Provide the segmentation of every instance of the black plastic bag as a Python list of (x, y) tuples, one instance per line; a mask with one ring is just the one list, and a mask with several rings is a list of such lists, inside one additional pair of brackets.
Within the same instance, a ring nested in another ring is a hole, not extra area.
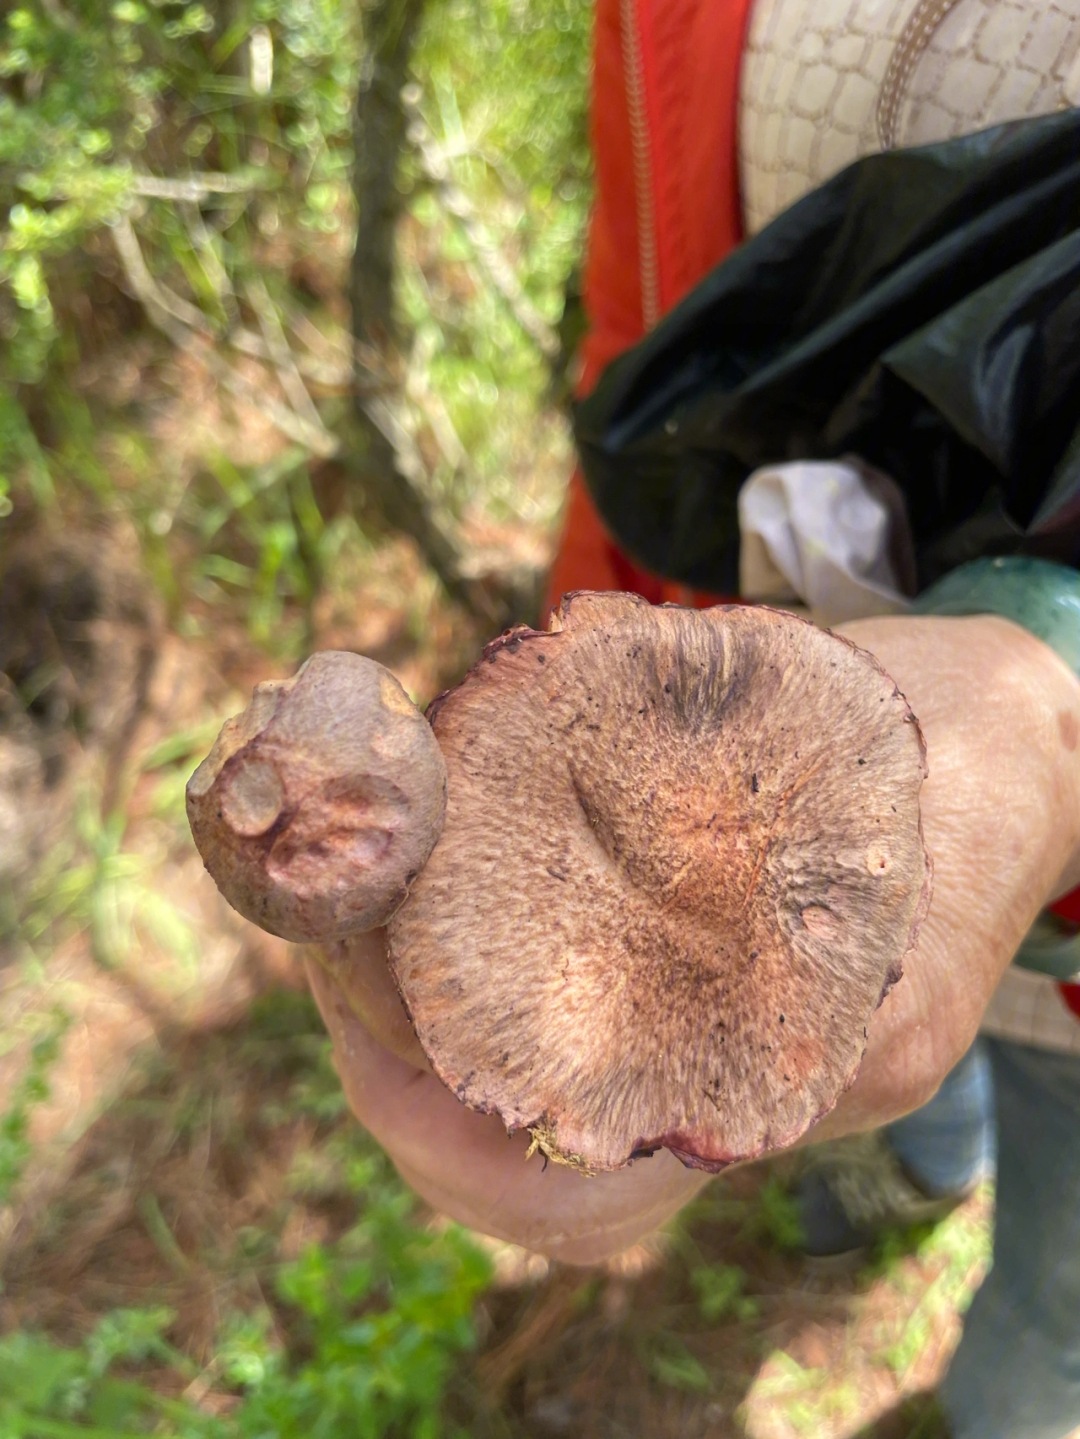
[(738, 590), (737, 492), (748, 473), (761, 464), (857, 454), (895, 479), (905, 495), (922, 587), (958, 564), (982, 554), (1029, 553), (1075, 565), (1080, 557), (1080, 112), (1070, 111), (997, 127), (947, 143), (867, 157), (800, 201), (721, 263), (639, 344), (612, 364), (575, 414), (584, 475), (603, 518), (630, 556), (661, 575), (718, 593)]

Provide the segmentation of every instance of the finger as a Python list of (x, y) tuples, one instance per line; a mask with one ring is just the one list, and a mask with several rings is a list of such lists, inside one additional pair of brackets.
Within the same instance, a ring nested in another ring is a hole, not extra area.
[(389, 1152), (403, 1177), (431, 1204), (466, 1225), (571, 1263), (594, 1263), (622, 1250), (667, 1220), (707, 1182), (708, 1175), (686, 1169), (666, 1151), (617, 1172), (588, 1177), (535, 1156), (527, 1161), (528, 1134), (508, 1136), (499, 1119), (466, 1109), (432, 1074), (421, 1070), (381, 1047), (359, 1020), (341, 990), (323, 968), (309, 964), (311, 986), (334, 1043), (335, 1058), (349, 1102), (360, 1120)]
[(310, 956), (336, 984), (349, 1007), (382, 1048), (420, 1069), (427, 1070), (431, 1067), (416, 1036), (389, 970), (386, 947), (385, 928), (350, 936), (339, 942), (311, 949)]

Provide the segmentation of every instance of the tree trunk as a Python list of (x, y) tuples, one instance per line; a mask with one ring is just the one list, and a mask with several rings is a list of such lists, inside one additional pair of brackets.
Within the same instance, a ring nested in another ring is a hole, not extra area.
[(376, 0), (364, 8), (365, 51), (354, 116), (355, 165), (354, 184), (358, 215), (351, 281), (353, 324), (360, 369), (357, 416), (367, 444), (362, 473), (366, 495), (385, 525), (410, 535), (450, 595), (476, 613), (490, 608), (463, 575), (462, 556), (456, 538), (439, 519), (425, 491), (423, 466), (416, 448), (395, 418), (393, 393), (372, 400), (373, 391), (381, 379), (384, 391), (395, 384), (399, 336), (394, 311), (395, 240), (402, 199), (396, 183), (408, 120), (401, 93), (408, 79), (410, 58), (425, 0)]
[(376, 0), (363, 9), (365, 50), (358, 89), (354, 123), (355, 154), (354, 189), (358, 205), (357, 236), (352, 269), (353, 324), (357, 340), (382, 351), (396, 336), (393, 302), (395, 234), (402, 202), (395, 183), (406, 130), (406, 111), (400, 94), (407, 82), (413, 45), (425, 0)]

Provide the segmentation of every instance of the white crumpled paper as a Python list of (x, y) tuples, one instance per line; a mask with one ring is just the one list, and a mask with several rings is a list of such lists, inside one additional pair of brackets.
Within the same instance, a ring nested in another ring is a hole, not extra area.
[(852, 458), (834, 462), (795, 462), (764, 467), (752, 473), (743, 485), (738, 502), (741, 534), (740, 593), (744, 599), (783, 606), (795, 601), (808, 607), (815, 621), (826, 626), (872, 615), (906, 612), (914, 585), (914, 563), (903, 498), (893, 480)]

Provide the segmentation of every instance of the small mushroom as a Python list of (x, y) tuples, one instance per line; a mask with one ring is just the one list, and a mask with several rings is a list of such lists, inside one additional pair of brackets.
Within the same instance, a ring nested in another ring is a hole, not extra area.
[(230, 723), (188, 787), (193, 831), (212, 875), (240, 912), (289, 939), (327, 941), (389, 920), (390, 966), (431, 1067), (468, 1106), (498, 1114), (510, 1130), (528, 1128), (544, 1154), (588, 1172), (611, 1170), (664, 1146), (688, 1164), (712, 1170), (793, 1143), (851, 1084), (863, 1056), (871, 1014), (898, 977), (929, 900), (930, 870), (921, 835), (918, 792), (926, 772), (923, 738), (907, 703), (872, 655), (789, 614), (756, 607), (654, 608), (632, 595), (579, 593), (565, 598), (547, 633), (519, 627), (493, 642), (463, 682), (430, 707), (431, 729), (384, 670), (354, 655), (318, 655), (286, 686), (260, 686), (247, 713)]
[(469, 1106), (499, 1114), (509, 1129), (528, 1128), (545, 1154), (590, 1172), (619, 1168), (637, 1155), (665, 1146), (688, 1164), (711, 1170), (791, 1143), (832, 1106), (859, 1069), (871, 1014), (899, 975), (929, 897), (929, 869), (918, 816), (925, 750), (917, 722), (896, 686), (868, 653), (791, 615), (756, 607), (654, 608), (633, 596), (580, 593), (565, 599), (549, 634), (517, 629), (494, 643), (461, 685), (437, 702), (431, 720), (449, 769), (449, 801), (443, 837), (389, 930), (391, 967), (434, 1072)]
[(406, 897), (409, 884), (425, 863), (441, 832), (446, 801), (446, 767), (429, 725), (390, 672), (372, 661), (348, 652), (329, 651), (313, 656), (290, 681), (258, 684), (248, 709), (226, 723), (208, 758), (197, 768), (186, 789), (190, 827), (208, 870), (234, 909), (269, 932), (296, 942), (329, 942), (385, 923)]

